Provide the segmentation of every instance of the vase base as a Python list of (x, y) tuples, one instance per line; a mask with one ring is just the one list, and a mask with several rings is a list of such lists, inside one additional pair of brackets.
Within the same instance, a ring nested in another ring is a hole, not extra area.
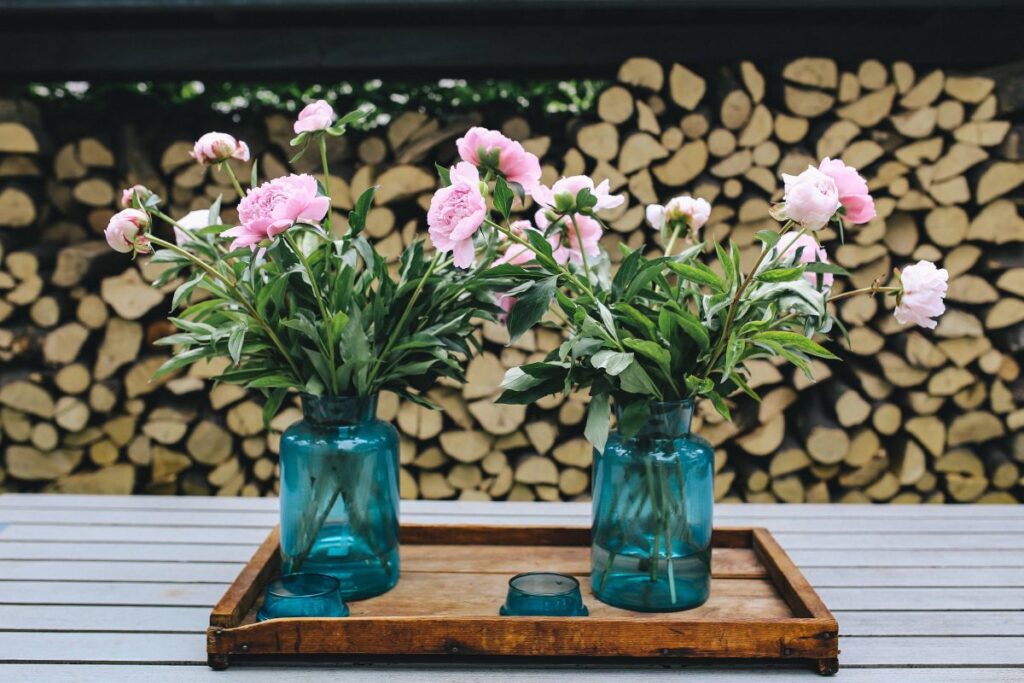
[(399, 553), (396, 547), (391, 551), (378, 556), (366, 557), (336, 557), (320, 555), (311, 556), (303, 563), (301, 571), (325, 574), (338, 578), (341, 595), (346, 602), (371, 598), (387, 592), (395, 586), (399, 577)]
[(666, 562), (662, 557), (654, 567), (653, 578), (648, 558), (633, 555), (613, 554), (594, 544), (592, 548), (592, 591), (599, 600), (614, 607), (643, 612), (672, 612), (692, 609), (706, 603), (710, 593), (710, 551), (696, 553), (686, 556), (672, 558), (672, 584), (669, 580)]

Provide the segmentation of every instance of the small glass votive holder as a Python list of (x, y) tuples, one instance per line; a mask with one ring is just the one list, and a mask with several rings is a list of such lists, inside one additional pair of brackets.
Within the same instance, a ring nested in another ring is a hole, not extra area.
[(257, 615), (257, 621), (281, 618), (312, 617), (345, 617), (349, 615), (349, 610), (342, 598), (338, 579), (324, 574), (300, 572), (285, 575), (271, 582), (265, 590), (264, 601)]
[(549, 572), (528, 572), (519, 574), (511, 578), (505, 604), (500, 607), (499, 614), (503, 616), (586, 616), (590, 613), (582, 601), (579, 581), (573, 577), (564, 574)]

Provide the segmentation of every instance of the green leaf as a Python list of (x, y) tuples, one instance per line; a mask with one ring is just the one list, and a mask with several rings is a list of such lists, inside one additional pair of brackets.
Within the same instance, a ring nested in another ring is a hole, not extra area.
[(631, 338), (626, 338), (621, 341), (627, 347), (645, 357), (655, 362), (667, 375), (671, 375), (670, 367), (671, 361), (671, 355), (669, 351), (656, 342)]
[(639, 394), (657, 397), (660, 400), (662, 396), (661, 392), (651, 379), (647, 372), (642, 368), (635, 359), (619, 376), (620, 386), (622, 390), (630, 393)]
[(510, 215), (512, 205), (514, 198), (514, 194), (503, 178), (499, 177), (495, 181), (495, 186), (493, 196), (493, 200), (495, 208), (507, 221)]
[(203, 271), (200, 271), (190, 280), (182, 284), (176, 289), (172, 298), (171, 310), (177, 309), (182, 301), (187, 299), (190, 294), (200, 282), (204, 279), (205, 275)]
[(584, 435), (599, 453), (603, 453), (609, 432), (610, 408), (609, 396), (603, 393), (592, 395), (588, 411), (587, 421), (585, 426)]
[(669, 261), (668, 266), (682, 278), (700, 285), (707, 286), (717, 292), (722, 293), (726, 291), (726, 286), (720, 277), (704, 264), (698, 262), (686, 263), (681, 263), (673, 261)]
[(838, 359), (835, 355), (816, 342), (798, 333), (783, 331), (770, 331), (760, 333), (754, 337), (753, 341), (767, 341), (774, 342), (788, 348), (792, 348), (805, 353), (825, 359)]
[(584, 187), (577, 193), (575, 201), (577, 210), (581, 213), (588, 213), (596, 206), (598, 201), (596, 197), (589, 188)]
[(450, 169), (447, 168), (435, 162), (435, 168), (441, 181), (441, 187), (447, 187), (451, 185), (450, 174)]
[(804, 265), (787, 268), (778, 268), (764, 271), (757, 274), (754, 279), (760, 282), (772, 283), (792, 281), (801, 278), (804, 272)]
[(689, 312), (684, 310), (677, 313), (672, 313), (672, 318), (685, 334), (696, 342), (702, 351), (707, 351), (710, 346), (710, 340), (709, 335), (705, 327), (694, 315)]
[(816, 273), (828, 273), (848, 277), (851, 275), (847, 270), (835, 264), (819, 261), (806, 264), (805, 268), (805, 272)]
[(591, 357), (591, 365), (595, 368), (600, 369), (604, 369), (607, 374), (612, 376), (616, 376), (623, 372), (634, 360), (634, 354), (625, 352), (619, 352), (611, 350), (600, 350)]
[(647, 421), (650, 415), (650, 401), (647, 399), (638, 399), (629, 402), (623, 406), (620, 412), (619, 430), (625, 437), (630, 438), (636, 435)]
[(283, 401), (287, 395), (287, 389), (281, 388), (270, 391), (265, 402), (262, 413), (263, 423), (265, 428), (269, 428), (270, 422), (276, 415)]
[(254, 188), (257, 187), (258, 177), (258, 159), (254, 158), (253, 160), (250, 177), (250, 188)]
[(775, 246), (779, 241), (780, 237), (779, 233), (773, 230), (761, 230), (754, 234), (755, 238), (761, 241), (765, 246), (765, 248), (769, 249)]
[(549, 308), (557, 287), (557, 276), (552, 276), (545, 279), (534, 282), (526, 293), (519, 297), (508, 316), (507, 324), (511, 344), (539, 321)]
[(372, 186), (363, 192), (357, 200), (354, 207), (349, 214), (350, 231), (347, 237), (354, 237), (360, 233), (365, 226), (365, 222), (369, 212), (372, 207), (376, 190), (376, 186)]
[(240, 363), (241, 354), (247, 328), (243, 325), (237, 325), (232, 330), (228, 340), (228, 350), (231, 358), (236, 366)]

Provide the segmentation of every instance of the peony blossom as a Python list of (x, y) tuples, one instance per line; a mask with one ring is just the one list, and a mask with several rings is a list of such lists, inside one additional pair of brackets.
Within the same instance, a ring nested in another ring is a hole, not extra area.
[(533, 154), (525, 150), (519, 142), (512, 140), (499, 132), (479, 127), (473, 127), (456, 142), (458, 152), (462, 160), (478, 168), (492, 168), (500, 173), (507, 181), (520, 184), (526, 193), (530, 194), (539, 183), (541, 175), (541, 167), (538, 158)]
[(152, 249), (147, 232), (151, 224), (150, 216), (145, 212), (132, 208), (126, 208), (116, 214), (112, 217), (104, 231), (104, 235), (109, 245), (115, 250), (122, 253), (150, 253)]
[(487, 213), (486, 202), (481, 192), (479, 174), (476, 167), (467, 162), (461, 162), (450, 169), (451, 185), (438, 189), (432, 197), (427, 217), (428, 229), (431, 240), (437, 250), (442, 253), (453, 252), (455, 265), (460, 268), (469, 268), (474, 260), (473, 236), (483, 223)]
[[(580, 190), (587, 188), (597, 198), (597, 203), (592, 210), (597, 211), (618, 207), (626, 200), (620, 195), (610, 195), (609, 190), (609, 181), (606, 179), (596, 186), (589, 176), (578, 176), (564, 177), (554, 183), (551, 188), (538, 184), (531, 194), (535, 201), (544, 207), (556, 209), (560, 206), (575, 206), (576, 197)], [(544, 229), (546, 225), (537, 224)]]
[(225, 231), (223, 235), (235, 238), (231, 248), (235, 249), (245, 246), (253, 248), (265, 239), (271, 239), (297, 223), (318, 224), (328, 212), (331, 203), (327, 196), (318, 196), (316, 178), (307, 174), (298, 175), (293, 174), (272, 180), (250, 190), (238, 205), (238, 214), (241, 225)]
[[(198, 209), (190, 212), (176, 221), (177, 224), (173, 226), (176, 243), (181, 246), (192, 240), (190, 232), (205, 228), (211, 225), (210, 220), (210, 211), (207, 209)], [(220, 220), (219, 215), (212, 224), (218, 224)]]
[(894, 311), (895, 318), (902, 324), (912, 323), (933, 330), (937, 324), (934, 318), (944, 313), (945, 309), (943, 300), (947, 290), (948, 273), (946, 269), (937, 269), (934, 263), (922, 260), (917, 263), (906, 267), (898, 274), (901, 289), (898, 293), (898, 303)]
[(122, 190), (121, 203), (122, 208), (133, 208), (133, 198), (138, 195), (139, 201), (143, 204), (153, 195), (152, 191), (140, 184), (137, 184)]
[[(827, 252), (816, 240), (812, 235), (802, 234), (792, 238), (788, 236), (781, 238), (786, 244), (782, 259), (794, 264), (808, 264), (817, 262), (828, 263)], [(818, 273), (806, 272), (803, 276), (817, 288), (820, 277), (822, 286), (826, 289), (831, 287), (834, 281), (834, 276), (830, 273)]]
[(302, 109), (293, 125), (293, 129), (296, 134), (307, 133), (326, 130), (332, 124), (336, 117), (336, 115), (331, 105), (322, 99), (309, 104)]
[[(506, 264), (517, 265), (524, 265), (533, 262), (537, 255), (529, 248), (523, 245), (511, 242), (502, 256), (495, 260), (496, 265)], [(509, 226), (512, 233), (525, 239), (526, 237), (526, 231), (532, 229), (530, 222), (526, 220), (520, 220), (512, 223)], [(510, 241), (502, 232), (500, 239), (503, 241)]]
[(243, 161), (248, 161), (250, 157), (248, 146), (229, 134), (217, 132), (209, 132), (200, 137), (196, 142), (190, 155), (202, 165), (217, 164), (233, 158)]
[(686, 196), (672, 198), (665, 206), (655, 204), (647, 206), (646, 215), (648, 223), (655, 229), (660, 231), (677, 221), (682, 220), (694, 235), (708, 220), (711, 209), (710, 203), (703, 199)]
[(844, 209), (844, 219), (853, 224), (861, 224), (866, 223), (875, 217), (875, 209), (873, 200), (868, 191), (868, 185), (864, 178), (854, 168), (847, 166), (840, 160), (833, 160), (827, 157), (819, 164), (819, 170), (833, 179), (836, 183), (839, 200)]
[(507, 320), (509, 314), (517, 301), (517, 297), (502, 293), (496, 295), (496, 303), (503, 312), (499, 317), (499, 321), (504, 324)]
[(785, 212), (787, 217), (807, 229), (818, 230), (829, 222), (840, 206), (839, 194), (836, 182), (832, 177), (810, 165), (805, 171), (796, 176), (782, 174), (785, 183), (784, 198)]
[[(556, 262), (562, 265), (568, 262), (581, 266), (583, 262), (582, 254), (585, 253), (588, 258), (595, 258), (601, 255), (599, 241), (602, 236), (602, 229), (600, 224), (593, 218), (577, 213), (574, 217), (575, 224), (567, 217), (562, 222), (562, 227), (547, 238), (553, 249), (553, 256)], [(579, 232), (579, 238), (577, 234), (577, 227)]]

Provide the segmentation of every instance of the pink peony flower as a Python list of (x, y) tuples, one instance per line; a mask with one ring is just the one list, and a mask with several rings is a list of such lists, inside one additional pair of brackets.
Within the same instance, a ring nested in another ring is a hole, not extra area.
[(223, 232), (225, 236), (236, 237), (230, 248), (235, 249), (245, 246), (253, 248), (265, 239), (271, 239), (298, 223), (317, 225), (327, 213), (330, 207), (330, 199), (325, 196), (318, 196), (316, 178), (307, 174), (298, 175), (294, 174), (266, 182), (257, 188), (250, 189), (237, 207), (241, 225)]
[(646, 215), (648, 223), (657, 230), (663, 230), (667, 224), (671, 225), (675, 221), (684, 220), (690, 231), (695, 235), (700, 228), (707, 222), (712, 206), (705, 200), (699, 198), (695, 199), (689, 196), (680, 196), (672, 199), (664, 206), (655, 204), (647, 206)]
[(334, 110), (327, 102), (321, 99), (309, 104), (302, 109), (296, 121), (293, 125), (294, 132), (298, 134), (325, 130), (330, 127), (336, 117)]
[(541, 175), (540, 162), (535, 155), (526, 151), (519, 142), (512, 140), (499, 132), (479, 127), (473, 127), (456, 142), (458, 152), (462, 160), (478, 168), (490, 167), (502, 174), (506, 180), (520, 184), (528, 194), (538, 185)]
[[(817, 262), (828, 263), (827, 252), (811, 235), (803, 234), (803, 235), (782, 237), (782, 241), (786, 243), (782, 259), (795, 265), (801, 263), (808, 264)], [(830, 288), (834, 281), (834, 276), (830, 273), (817, 273), (805, 272), (804, 277), (816, 287), (820, 276), (823, 288)]]
[[(553, 256), (556, 262), (562, 265), (568, 262), (578, 265), (583, 265), (582, 252), (592, 259), (601, 255), (599, 241), (602, 235), (602, 229), (600, 224), (592, 218), (581, 214), (575, 214), (575, 225), (567, 218), (562, 221), (560, 229), (547, 238), (553, 249)], [(582, 241), (582, 248), (577, 233), (577, 227)]]
[[(502, 256), (495, 260), (496, 265), (506, 264), (517, 265), (524, 265), (533, 262), (537, 255), (529, 248), (517, 243), (511, 243)], [(526, 238), (526, 231), (532, 229), (530, 222), (526, 220), (520, 220), (512, 223), (509, 226), (512, 233), (520, 237)], [(500, 241), (510, 241), (504, 234), (500, 234)]]
[[(193, 231), (208, 227), (210, 225), (208, 209), (193, 210), (181, 218), (177, 220), (177, 225), (173, 226), (176, 243), (181, 246), (193, 239), (190, 234)], [(219, 217), (217, 217), (214, 224), (219, 223)]]
[(499, 316), (499, 321), (505, 323), (513, 307), (517, 301), (516, 297), (502, 293), (496, 295), (496, 304), (503, 310), (503, 314)]
[(796, 176), (782, 174), (785, 183), (784, 200), (786, 217), (811, 230), (818, 230), (828, 223), (840, 206), (839, 194), (835, 180), (830, 176), (809, 165), (808, 169)]
[(105, 237), (109, 245), (115, 250), (122, 253), (150, 253), (152, 249), (147, 233), (151, 223), (149, 215), (142, 211), (132, 208), (126, 208), (112, 216), (104, 232)]
[[(549, 208), (557, 208), (559, 203), (574, 206), (576, 197), (579, 191), (586, 187), (598, 199), (594, 211), (618, 207), (626, 200), (620, 195), (610, 195), (609, 190), (609, 181), (606, 179), (596, 186), (590, 177), (580, 175), (578, 176), (564, 177), (554, 183), (551, 188), (538, 184), (530, 195), (542, 206)], [(546, 225), (537, 224), (543, 230)]]
[(868, 191), (868, 185), (864, 178), (854, 168), (847, 166), (840, 160), (833, 160), (827, 157), (819, 164), (819, 170), (833, 179), (836, 183), (839, 200), (845, 209), (844, 218), (852, 224), (863, 224), (875, 218), (875, 209), (873, 200)]
[(487, 213), (486, 202), (481, 192), (479, 174), (475, 166), (467, 162), (461, 162), (450, 169), (451, 185), (437, 190), (431, 201), (427, 217), (430, 238), (435, 247), (442, 253), (453, 252), (455, 266), (469, 269), (474, 260), (473, 236), (483, 223)]
[(943, 299), (947, 291), (948, 273), (946, 269), (937, 269), (934, 263), (922, 260), (917, 263), (906, 267), (898, 275), (901, 285), (901, 290), (898, 295), (898, 303), (894, 311), (895, 318), (902, 324), (912, 323), (928, 329), (934, 329), (938, 323), (933, 319), (945, 312)]
[(141, 203), (145, 203), (153, 193), (147, 188), (139, 183), (123, 190), (121, 198), (121, 204), (122, 208), (133, 208), (133, 196), (138, 196)]
[(243, 142), (239, 141), (229, 134), (217, 132), (209, 132), (200, 137), (196, 142), (190, 155), (202, 165), (209, 165), (223, 162), (233, 158), (247, 162), (250, 158), (248, 146)]

